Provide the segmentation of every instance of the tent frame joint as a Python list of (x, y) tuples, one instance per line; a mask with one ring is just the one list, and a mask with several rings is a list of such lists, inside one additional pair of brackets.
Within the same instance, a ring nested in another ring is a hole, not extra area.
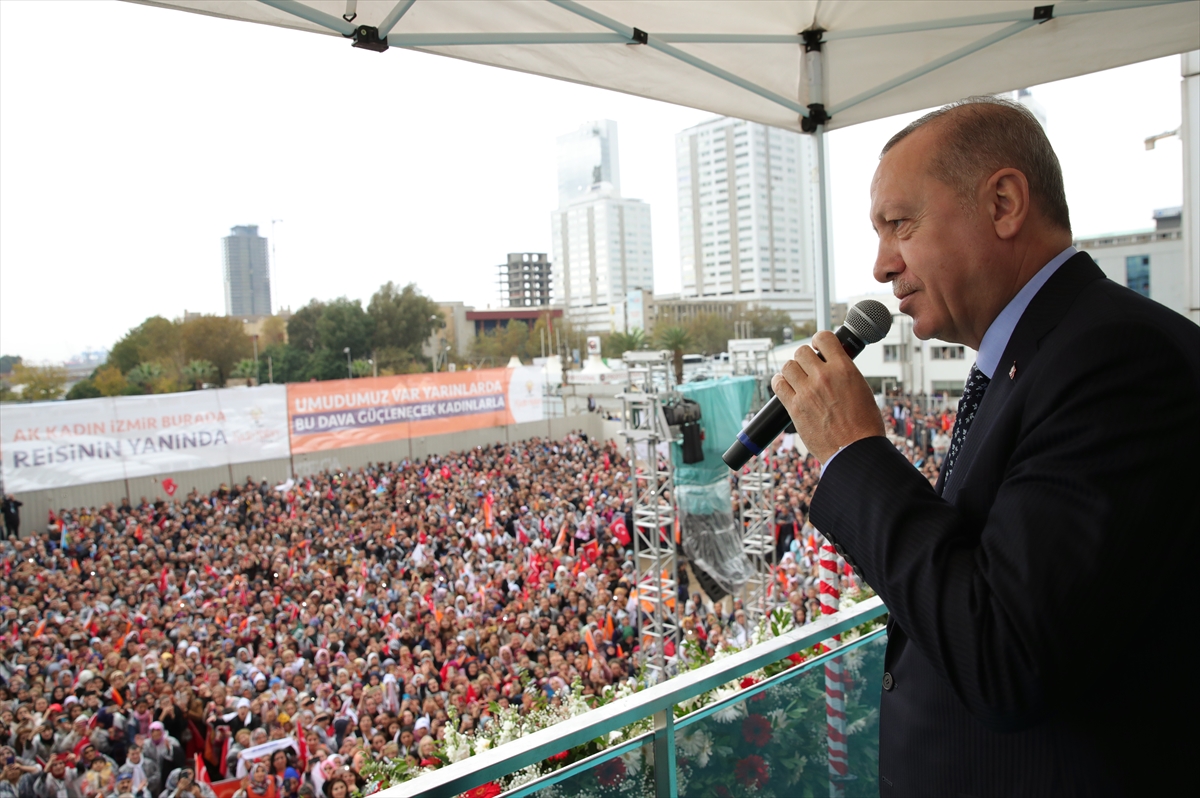
[(372, 26), (360, 25), (354, 31), (352, 35), (353, 40), (352, 47), (383, 53), (390, 48), (386, 36), (381, 37), (378, 28)]
[(636, 27), (633, 27), (629, 45), (647, 45), (649, 42), (649, 35), (647, 32)]
[(819, 27), (803, 31), (799, 35), (803, 38), (805, 52), (820, 52), (823, 46), (825, 29)]
[(808, 105), (808, 115), (801, 118), (800, 122), (802, 131), (806, 133), (814, 133), (820, 125), (826, 124), (832, 117), (827, 113), (823, 103), (813, 103)]
[(1040, 24), (1054, 19), (1054, 4), (1048, 5), (1038, 6), (1033, 9), (1033, 14), (1032, 19)]

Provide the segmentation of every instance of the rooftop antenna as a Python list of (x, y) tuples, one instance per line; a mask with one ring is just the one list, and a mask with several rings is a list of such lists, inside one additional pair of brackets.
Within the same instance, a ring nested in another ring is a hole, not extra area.
[(275, 227), (276, 223), (281, 223), (285, 220), (279, 219), (271, 219), (271, 247), (270, 270), (270, 277), (271, 283), (275, 288), (276, 305), (282, 309), (283, 305), (280, 297), (280, 293), (278, 289), (275, 247)]

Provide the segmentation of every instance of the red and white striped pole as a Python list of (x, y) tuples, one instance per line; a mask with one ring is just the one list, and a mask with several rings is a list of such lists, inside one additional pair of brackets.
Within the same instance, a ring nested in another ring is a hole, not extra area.
[[(827, 728), (827, 744), (830, 798), (844, 798), (844, 780), (848, 772), (848, 758), (843, 671), (841, 661), (835, 658), (827, 661), (825, 665), (825, 677)], [(819, 586), (822, 615), (834, 614), (838, 611), (840, 598), (838, 566), (838, 557), (832, 545), (826, 541), (821, 548), (819, 558)], [(831, 643), (840, 642), (840, 634), (821, 643), (821, 652), (828, 652), (836, 646)]]

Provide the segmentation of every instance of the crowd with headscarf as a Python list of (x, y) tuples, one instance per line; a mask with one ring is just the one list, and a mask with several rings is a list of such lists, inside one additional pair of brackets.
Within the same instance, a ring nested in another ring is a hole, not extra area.
[[(59, 512), (44, 531), (1, 543), (0, 756), (6, 757), (2, 798), (215, 798), (211, 783), (236, 781), (239, 798), (340, 797), (370, 789), (363, 767), (370, 760), (408, 758), (412, 764), (436, 764), (436, 742), (449, 722), (465, 733), (493, 721), (493, 707), (530, 708), (580, 683), (586, 695), (634, 675), (640, 607), (629, 533), (632, 526), (629, 470), (618, 446), (575, 434), (563, 439), (501, 443), (458, 453), (300, 477), (275, 486), (251, 482), (187, 496)], [(778, 452), (774, 458), (780, 503), (781, 587), (802, 622), (816, 617), (805, 601), (813, 530), (803, 522), (818, 471), (811, 459)], [(684, 582), (685, 628), (709, 647), (747, 644), (749, 628), (738, 602), (713, 602)]]

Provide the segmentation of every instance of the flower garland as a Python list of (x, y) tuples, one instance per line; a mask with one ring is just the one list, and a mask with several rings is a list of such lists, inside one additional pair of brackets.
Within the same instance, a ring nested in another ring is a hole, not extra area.
[[(601, 696), (584, 696), (582, 684), (578, 679), (568, 691), (559, 691), (552, 703), (539, 691), (533, 709), (523, 711), (520, 705), (504, 707), (491, 703), (491, 718), (468, 735), (457, 731), (457, 714), (452, 705), (447, 709), (451, 721), (445, 725), (444, 740), (438, 741), (435, 761), (414, 768), (402, 759), (369, 762), (363, 771), (369, 782), (361, 794), (365, 796), (417, 777), (448, 763), (453, 763), (549, 727), (640, 691), (646, 685), (640, 675), (606, 687)], [(647, 732), (654, 726), (650, 717), (624, 727), (464, 793), (469, 798), (491, 798)], [(804, 710), (777, 708), (764, 713), (748, 711), (748, 705), (768, 697), (762, 692), (748, 701), (734, 701), (711, 715), (716, 724), (740, 723), (740, 739), (751, 748), (763, 749), (772, 742), (775, 734), (796, 720)], [(654, 785), (641, 783), (652, 776), (642, 768), (642, 750), (636, 749), (583, 772), (594, 787), (585, 793), (599, 795), (635, 794)], [(802, 663), (818, 653), (816, 645), (675, 705), (676, 718), (733, 697), (763, 680)], [(693, 768), (706, 769), (716, 756), (728, 757), (734, 749), (717, 743), (701, 721), (677, 736), (681, 755), (680, 795), (686, 794), (686, 778)], [(758, 754), (749, 754), (734, 762), (734, 786), (757, 792), (772, 783), (771, 765)], [(692, 639), (684, 643), (678, 672), (686, 672), (733, 655), (738, 649), (724, 646), (709, 655), (700, 644)], [(777, 609), (753, 628), (749, 646), (768, 641), (795, 628), (791, 615), (786, 609)], [(877, 620), (842, 634), (844, 644), (883, 625)], [(808, 759), (797, 754), (788, 759), (790, 776), (801, 773)], [(843, 607), (867, 596), (843, 597)], [(562, 789), (579, 777), (574, 777), (556, 786)]]

